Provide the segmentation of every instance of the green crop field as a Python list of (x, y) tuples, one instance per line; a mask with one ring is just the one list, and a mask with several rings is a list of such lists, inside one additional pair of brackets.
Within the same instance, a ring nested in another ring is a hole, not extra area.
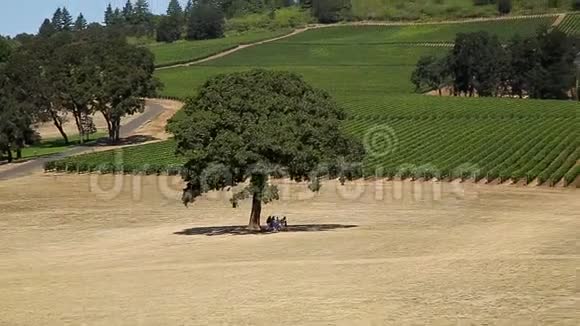
[(539, 26), (550, 26), (555, 20), (556, 16), (542, 17), (519, 19), (510, 19), (498, 21), (472, 22), (449, 24), (431, 24), (404, 26), (365, 26), (331, 27), (321, 28), (279, 41), (285, 43), (344, 44), (372, 44), (395, 43), (448, 42), (454, 41), (456, 34), (483, 31), (496, 35), (503, 41), (509, 40), (514, 35), (528, 36), (534, 34)]
[[(525, 34), (534, 33), (540, 25), (553, 22), (553, 17), (521, 19), (471, 23), (409, 26), (353, 26), (329, 27), (312, 30), (278, 41), (246, 49), (232, 55), (194, 66), (160, 70), (157, 75), (165, 85), (163, 95), (175, 97), (185, 97), (193, 95), (198, 87), (209, 77), (218, 74), (245, 70), (257, 67), (276, 70), (290, 70), (303, 75), (306, 80), (316, 86), (325, 89), (337, 98), (341, 98), (377, 93), (389, 93), (396, 94), (413, 92), (410, 76), (418, 59), (424, 55), (444, 55), (450, 48), (442, 46), (423, 46), (424, 42), (433, 43), (453, 41), (456, 32), (483, 30), (502, 35), (505, 40), (518, 33)], [(361, 83), (353, 81), (365, 81)]]
[(251, 43), (284, 35), (290, 32), (290, 30), (283, 30), (273, 31), (266, 30), (262, 31), (254, 31), (238, 35), (229, 36), (224, 38), (218, 39), (195, 41), (178, 41), (170, 44), (164, 43), (153, 43), (146, 46), (152, 51), (155, 56), (155, 64), (159, 67), (188, 62), (204, 58), (209, 56), (238, 46), (238, 45)]
[[(580, 106), (573, 102), (485, 98), (428, 97), (417, 95), (412, 96), (386, 96), (348, 102), (343, 105), (350, 115), (343, 127), (345, 131), (363, 140), (368, 153), (364, 166), (366, 176), (437, 179), (471, 178), (504, 181), (508, 179), (529, 182), (536, 179), (541, 183), (553, 185), (562, 180), (567, 184), (573, 182), (580, 173), (576, 163), (580, 156), (575, 118), (580, 112)], [(177, 174), (184, 159), (174, 155), (175, 142), (171, 140), (162, 142), (116, 150), (81, 155), (50, 163), (46, 166), (47, 170), (78, 172), (90, 171), (157, 174), (164, 173)]]
[(573, 168), (580, 156), (575, 118), (580, 112), (580, 106), (573, 102), (486, 98), (488, 99), (441, 97), (429, 98), (422, 96), (393, 97), (389, 96), (344, 103), (351, 116), (344, 129), (365, 141), (368, 153), (365, 165), (368, 174), (377, 173), (382, 176), (392, 177), (433, 178), (448, 178), (453, 177), (495, 180), (531, 181), (537, 178), (540, 183), (554, 184), (563, 179), (570, 184), (578, 175), (578, 169)]
[[(165, 83), (164, 96), (184, 97), (194, 94), (196, 89), (209, 77), (218, 74), (246, 70), (258, 67), (266, 69), (294, 71), (304, 76), (307, 81), (318, 87), (328, 90), (334, 96), (352, 96), (369, 93), (411, 93), (413, 88), (409, 77), (420, 55), (445, 55), (446, 48), (430, 47), (396, 46), (360, 46), (292, 45), (275, 43), (249, 48), (235, 55), (224, 57), (201, 65), (157, 71), (157, 76)], [(352, 83), (357, 80), (364, 80), (364, 83)], [(278, 52), (285, 55), (273, 55)]]
[(557, 28), (561, 30), (569, 35), (571, 35), (580, 36), (580, 13), (575, 13), (577, 14), (568, 14)]
[(52, 170), (72, 172), (82, 172), (99, 171), (103, 173), (121, 172), (122, 173), (145, 173), (149, 174), (166, 173), (172, 167), (178, 167), (185, 162), (175, 155), (175, 142), (171, 140), (118, 149), (85, 154), (47, 163), (45, 167), (48, 170)]
[[(497, 5), (497, 1), (487, 1), (488, 5), (475, 5), (473, 0), (359, 0), (351, 0), (353, 15), (360, 19), (398, 20), (435, 19), (449, 19), (471, 17), (494, 16), (498, 16)], [(566, 0), (554, 1), (552, 0), (512, 0), (512, 9), (511, 14), (517, 15), (526, 14), (538, 14), (550, 12), (563, 12), (571, 10), (572, 0)], [(479, 1), (481, 4), (485, 1)]]
[[(300, 74), (312, 85), (327, 90), (350, 115), (343, 125), (344, 130), (361, 139), (367, 146), (368, 155), (364, 162), (365, 173), (370, 176), (425, 178), (461, 178), (538, 181), (547, 184), (554, 184), (562, 180), (569, 183), (576, 179), (580, 171), (576, 164), (579, 157), (576, 117), (580, 112), (580, 105), (571, 101), (550, 101), (492, 98), (471, 98), (437, 97), (414, 94), (410, 76), (418, 59), (424, 55), (443, 56), (450, 48), (443, 46), (424, 46), (422, 42), (434, 43), (452, 40), (455, 32), (485, 29), (499, 32), (504, 40), (519, 32), (533, 33), (540, 25), (553, 19), (535, 18), (527, 20), (510, 20), (502, 22), (411, 26), (405, 27), (336, 27), (316, 29), (279, 41), (254, 47), (199, 65), (161, 70), (155, 74), (165, 83), (164, 95), (179, 97), (193, 96), (207, 78), (219, 74), (258, 68), (293, 71)], [(46, 167), (50, 170), (86, 171), (93, 170), (157, 173), (175, 173), (184, 159), (174, 156), (175, 142), (169, 141), (122, 150), (84, 155), (52, 163)]]

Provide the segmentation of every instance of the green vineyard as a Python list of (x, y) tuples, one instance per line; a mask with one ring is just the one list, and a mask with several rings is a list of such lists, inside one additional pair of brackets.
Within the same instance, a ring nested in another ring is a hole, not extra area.
[(197, 41), (178, 41), (170, 44), (164, 43), (155, 43), (147, 45), (148, 49), (154, 54), (156, 67), (162, 67), (189, 62), (205, 58), (214, 54), (231, 49), (243, 44), (251, 43), (284, 35), (291, 31), (284, 28), (284, 30), (272, 31), (267, 30), (263, 31), (249, 32), (239, 35), (229, 36), (225, 38)]
[[(410, 77), (418, 59), (425, 55), (443, 56), (449, 48), (435, 44), (453, 41), (456, 33), (485, 30), (506, 40), (516, 34), (531, 35), (542, 25), (551, 24), (555, 16), (487, 22), (407, 26), (345, 26), (314, 29), (282, 40), (245, 49), (234, 54), (198, 65), (160, 70), (155, 73), (166, 85), (162, 95), (182, 98), (195, 95), (199, 87), (211, 76), (257, 68), (297, 72), (314, 86), (326, 90), (350, 116), (343, 124), (344, 130), (362, 140), (368, 153), (363, 163), (365, 175), (391, 178), (438, 179), (511, 180), (522, 183), (536, 182), (549, 185), (573, 183), (579, 175), (578, 127), (576, 118), (580, 113), (579, 102), (496, 98), (463, 98), (416, 95)], [(175, 144), (172, 140), (113, 151), (87, 154), (50, 163), (46, 166), (47, 170), (77, 172), (94, 171), (128, 173), (178, 173), (184, 158), (174, 156)], [(563, 21), (568, 24), (578, 16)]]
[[(580, 107), (574, 102), (526, 101), (498, 99), (443, 98), (432, 101), (428, 107), (420, 106), (413, 107), (411, 97), (406, 97), (407, 105), (403, 106), (389, 98), (389, 106), (368, 106), (363, 103), (354, 103), (348, 106), (351, 116), (344, 129), (362, 139), (367, 149), (367, 157), (364, 164), (367, 175), (394, 178), (454, 179), (495, 180), (502, 182), (508, 180), (530, 182), (535, 179), (540, 184), (554, 185), (562, 180), (565, 185), (573, 182), (578, 175), (578, 169), (575, 165), (580, 156), (575, 118), (580, 112)], [(423, 101), (419, 96), (417, 104)], [(550, 110), (546, 110), (546, 105), (551, 106)]]
[[(575, 181), (580, 172), (576, 163), (580, 157), (577, 128), (575, 118), (580, 112), (580, 107), (573, 102), (495, 99), (453, 98), (435, 98), (426, 108), (424, 96), (408, 96), (399, 98), (383, 97), (390, 104), (382, 106), (351, 102), (345, 106), (350, 114), (342, 128), (364, 142), (367, 152), (364, 167), (365, 177), (428, 179), (468, 179), (504, 182), (508, 180), (530, 183), (534, 180), (539, 184), (554, 185), (561, 181), (566, 185)], [(178, 174), (184, 159), (175, 156), (175, 143), (170, 140), (162, 142), (115, 150), (87, 154), (48, 163), (45, 168), (49, 171), (117, 173)], [(380, 103), (382, 99), (374, 98), (373, 103)], [(545, 109), (546, 105), (551, 106), (550, 110)]]
[(280, 41), (280, 43), (319, 44), (381, 44), (404, 43), (440, 42), (453, 42), (456, 34), (483, 31), (497, 35), (500, 40), (507, 41), (515, 35), (526, 36), (534, 35), (539, 26), (550, 26), (555, 20), (557, 16), (545, 16), (541, 17), (509, 19), (498, 21), (493, 21), (432, 24), (426, 24), (395, 26), (346, 26), (321, 28), (289, 38)]
[(89, 172), (114, 173), (126, 173), (130, 174), (137, 173), (152, 174), (171, 173), (171, 171), (178, 171), (184, 161), (175, 155), (175, 142), (171, 140), (118, 149), (84, 154), (46, 163), (45, 169), (49, 171), (74, 172), (76, 173)]
[(568, 14), (560, 24), (557, 28), (569, 35), (580, 36), (580, 13), (575, 13), (577, 14)]

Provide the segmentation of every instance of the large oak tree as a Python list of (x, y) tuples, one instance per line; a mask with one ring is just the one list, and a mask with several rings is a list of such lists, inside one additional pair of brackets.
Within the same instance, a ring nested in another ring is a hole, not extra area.
[(235, 208), (239, 199), (252, 198), (252, 208), (249, 224), (251, 230), (260, 230), (260, 220), (262, 205), (278, 198), (277, 188), (268, 182), (271, 176), (284, 176), (296, 181), (311, 181), (310, 189), (316, 191), (319, 187), (319, 177), (326, 175), (333, 177), (354, 177), (364, 154), (362, 144), (342, 133), (339, 124), (347, 117), (326, 92), (309, 86), (301, 77), (293, 73), (253, 70), (253, 71), (216, 76), (207, 81), (200, 90), (197, 97), (189, 100), (184, 109), (185, 115), (170, 122), (168, 129), (175, 135), (178, 153), (188, 158), (181, 175), (188, 184), (182, 200), (187, 204), (203, 193), (213, 190), (219, 190), (248, 182), (242, 189), (233, 195), (232, 202)]

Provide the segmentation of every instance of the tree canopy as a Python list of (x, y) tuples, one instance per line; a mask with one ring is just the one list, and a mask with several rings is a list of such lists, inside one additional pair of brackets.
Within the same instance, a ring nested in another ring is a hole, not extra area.
[(73, 117), (80, 135), (85, 136), (92, 130), (90, 117), (97, 112), (101, 112), (107, 123), (110, 141), (114, 142), (119, 140), (120, 121), (123, 116), (130, 115), (143, 110), (144, 106), (142, 97), (154, 95), (158, 82), (153, 78), (154, 62), (153, 56), (147, 49), (127, 44), (126, 38), (114, 30), (92, 25), (80, 31), (73, 32), (63, 31), (48, 37), (38, 37), (20, 46), (5, 64), (4, 74), (7, 83), (20, 106), (25, 104), (35, 108), (35, 113), (42, 121), (52, 121), (67, 143), (68, 139), (63, 127), (66, 117)]
[(80, 31), (85, 29), (86, 27), (87, 29), (87, 22), (82, 13), (80, 13), (76, 20), (74, 24), (74, 28), (72, 28), (76, 31)]
[(541, 28), (535, 36), (524, 38), (515, 35), (506, 45), (501, 45), (497, 38), (484, 32), (462, 33), (457, 35), (454, 47), (445, 58), (424, 57), (419, 60), (416, 68), (411, 77), (411, 81), (416, 85), (417, 92), (424, 88), (439, 89), (445, 86), (451, 86), (454, 95), (509, 96), (549, 99), (568, 99), (573, 92), (576, 75), (574, 60), (580, 48), (580, 42), (575, 41), (564, 33), (556, 29)]
[(189, 16), (187, 28), (187, 39), (194, 40), (210, 39), (223, 37), (224, 33), (225, 18), (222, 9), (218, 6), (214, 4), (205, 2), (201, 2), (194, 7), (190, 16)]
[(411, 79), (412, 82), (415, 86), (416, 91), (420, 91), (424, 89), (437, 89), (441, 96), (441, 88), (445, 86), (449, 82), (448, 78), (449, 74), (448, 70), (447, 58), (439, 58), (432, 56), (426, 56), (419, 59), (417, 67), (413, 73)]
[(284, 176), (296, 181), (307, 180), (311, 182), (311, 190), (317, 191), (320, 185), (318, 181), (321, 176), (328, 175), (332, 177), (351, 178), (357, 174), (344, 172), (353, 170), (347, 162), (360, 163), (365, 151), (359, 142), (341, 132), (339, 125), (347, 117), (326, 92), (311, 87), (299, 76), (293, 73), (255, 70), (252, 71), (217, 76), (208, 80), (199, 91), (198, 96), (188, 101), (184, 108), (184, 117), (171, 121), (167, 129), (175, 135), (178, 154), (185, 156), (187, 160), (182, 175), (188, 185), (184, 192), (183, 201), (187, 204), (203, 193), (213, 190), (219, 190), (249, 181), (249, 185), (233, 195), (232, 204), (236, 208), (238, 200), (252, 197), (252, 209), (249, 226), (252, 230), (260, 230), (261, 205), (278, 198), (276, 187), (269, 183), (269, 176)]
[(5, 37), (0, 36), (0, 64), (8, 60), (9, 57), (12, 52), (12, 47), (8, 39), (4, 38)]
[(181, 6), (177, 0), (171, 0), (168, 6), (167, 11), (167, 15), (163, 16), (160, 21), (157, 27), (157, 31), (156, 36), (158, 42), (173, 42), (180, 39), (182, 30), (183, 22), (183, 11)]
[(10, 163), (13, 159), (12, 151), (16, 150), (16, 159), (21, 158), (21, 150), (24, 146), (37, 142), (40, 138), (33, 128), (33, 125), (39, 118), (35, 115), (34, 108), (27, 102), (18, 97), (19, 93), (14, 87), (15, 85), (11, 83), (6, 73), (5, 67), (0, 66), (0, 161), (4, 156)]

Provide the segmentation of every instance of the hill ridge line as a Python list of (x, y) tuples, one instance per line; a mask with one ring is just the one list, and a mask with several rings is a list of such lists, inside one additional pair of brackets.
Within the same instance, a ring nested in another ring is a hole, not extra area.
[(473, 23), (478, 22), (498, 21), (548, 17), (558, 17), (552, 26), (559, 20), (566, 16), (567, 13), (551, 13), (547, 14), (523, 15), (511, 16), (489, 17), (485, 17), (457, 20), (449, 20), (425, 22), (401, 22), (379, 21), (373, 21), (345, 22), (330, 24), (312, 24), (302, 28), (297, 29), (287, 34), (268, 39), (246, 44), (241, 44), (237, 46), (214, 54), (205, 58), (194, 60), (189, 62), (155, 68), (158, 70), (162, 70), (195, 65), (221, 58), (247, 48), (272, 42), (291, 37), (309, 30), (324, 28), (346, 26), (417, 26), (428, 25), (451, 24)]

